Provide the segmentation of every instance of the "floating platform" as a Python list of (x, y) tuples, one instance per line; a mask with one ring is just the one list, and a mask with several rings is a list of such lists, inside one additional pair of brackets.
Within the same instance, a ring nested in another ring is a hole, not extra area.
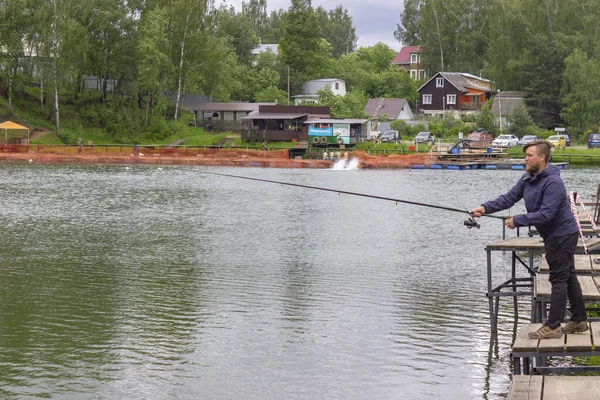
[[(525, 171), (525, 161), (522, 159), (488, 159), (482, 160), (444, 159), (428, 164), (411, 164), (410, 169), (437, 169), (460, 170), (472, 170), (477, 169), (496, 170), (500, 169), (507, 170), (518, 170)], [(560, 163), (550, 163), (558, 169), (565, 169), (569, 166), (567, 162), (562, 162)]]

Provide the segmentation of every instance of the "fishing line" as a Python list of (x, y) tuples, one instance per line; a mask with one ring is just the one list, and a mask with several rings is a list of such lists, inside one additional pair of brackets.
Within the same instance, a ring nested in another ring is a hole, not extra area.
[[(396, 203), (400, 203), (426, 207), (443, 210), (461, 213), (470, 215), (472, 217), (467, 220), (464, 223), (469, 229), (475, 227), (480, 228), (479, 224), (474, 219), (470, 210), (461, 209), (437, 205), (420, 202), (406, 200), (367, 194), (327, 188), (298, 184), (243, 176), (228, 174), (202, 171), (204, 174), (227, 177), (262, 182), (302, 188), (329, 192), (369, 198), (395, 202)], [(483, 214), (482, 217), (494, 218), (504, 220), (509, 217)]]

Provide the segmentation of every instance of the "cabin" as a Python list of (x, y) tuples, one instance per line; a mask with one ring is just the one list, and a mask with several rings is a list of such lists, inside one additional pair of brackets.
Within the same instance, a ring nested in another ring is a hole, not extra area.
[(260, 105), (257, 113), (253, 113), (243, 118), (243, 122), (242, 141), (250, 142), (267, 141), (306, 141), (308, 138), (308, 127), (304, 125), (304, 122), (310, 119), (321, 118), (330, 118), (330, 108), (327, 106), (296, 106), (274, 105)]
[(261, 105), (273, 105), (276, 103), (202, 103), (197, 105), (193, 108), (194, 116), (194, 126), (201, 127), (208, 131), (229, 131), (238, 132), (242, 130), (243, 122), (243, 118), (253, 113), (257, 113)]

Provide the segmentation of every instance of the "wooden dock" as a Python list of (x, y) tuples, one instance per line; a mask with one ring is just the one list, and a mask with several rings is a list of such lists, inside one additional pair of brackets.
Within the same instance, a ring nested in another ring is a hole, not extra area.
[[(581, 374), (596, 373), (600, 372), (600, 367), (580, 362), (571, 362), (574, 357), (585, 358), (600, 356), (600, 320), (588, 316), (589, 330), (582, 333), (563, 335), (559, 338), (538, 340), (529, 338), (528, 334), (540, 328), (547, 317), (552, 289), (549, 280), (549, 266), (543, 254), (545, 250), (543, 240), (530, 231), (528, 237), (512, 237), (486, 246), (487, 255), (488, 289), (487, 295), (489, 300), (492, 332), (496, 332), (500, 297), (513, 297), (515, 325), (518, 320), (517, 298), (531, 295), (531, 323), (520, 325), (511, 350), (513, 373), (508, 398), (514, 400), (539, 400), (600, 399), (600, 376), (581, 376)], [(600, 303), (600, 238), (597, 231), (593, 229), (580, 210), (580, 216), (586, 238), (578, 241), (574, 262), (587, 311)], [(497, 286), (493, 285), (492, 266), (492, 254), (497, 251), (511, 252), (511, 278)], [(560, 362), (549, 362), (556, 357), (561, 357)], [(586, 247), (592, 254), (583, 254)], [(538, 265), (533, 264), (538, 259)]]
[(538, 340), (529, 338), (527, 333), (536, 331), (542, 325), (538, 323), (520, 325), (512, 350), (511, 356), (513, 363), (515, 375), (535, 373), (541, 374), (550, 373), (600, 372), (600, 366), (578, 366), (559, 364), (555, 366), (548, 366), (545, 360), (549, 357), (585, 357), (600, 356), (600, 344), (595, 344), (600, 342), (600, 322), (589, 322), (590, 328), (587, 332), (565, 335), (559, 338)]
[(600, 396), (600, 377), (590, 376), (565, 376), (515, 375), (513, 379), (508, 399), (511, 400), (563, 400), (567, 399), (584, 400), (597, 400)]

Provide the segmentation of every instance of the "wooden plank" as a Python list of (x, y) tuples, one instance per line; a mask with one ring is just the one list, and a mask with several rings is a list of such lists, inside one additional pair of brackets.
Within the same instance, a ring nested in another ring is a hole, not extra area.
[(592, 339), (595, 349), (596, 350), (600, 350), (600, 322), (593, 321), (595, 322), (590, 322), (591, 331)]
[(535, 376), (531, 376), (530, 385), (530, 390), (529, 399), (527, 400), (542, 400), (543, 386), (543, 381), (544, 377), (540, 375), (533, 375)]
[[(597, 247), (600, 248), (600, 238), (586, 238), (585, 243), (588, 249), (589, 250), (593, 249)], [(581, 239), (579, 239), (578, 246), (578, 250), (583, 250), (583, 247)], [(580, 246), (581, 243), (581, 248)]]
[(543, 376), (539, 375), (535, 375), (531, 376), (527, 375), (514, 375), (513, 380), (508, 398), (510, 400), (541, 400)]
[(583, 276), (578, 276), (578, 279), (581, 286), (584, 299), (588, 301), (591, 300), (600, 300), (600, 292), (592, 276), (585, 276), (581, 275)]
[(539, 341), (536, 339), (531, 339), (527, 336), (529, 332), (534, 332), (542, 326), (540, 323), (530, 324), (520, 325), (518, 333), (512, 348), (512, 352), (532, 352), (537, 351), (537, 346)]
[(569, 352), (588, 351), (592, 350), (592, 342), (591, 331), (586, 332), (566, 335), (566, 351)]
[(546, 376), (544, 380), (544, 400), (563, 400), (567, 399), (588, 400), (598, 400), (600, 391), (600, 377), (594, 376)]
[(590, 273), (593, 271), (591, 262), (590, 257), (589, 255), (581, 254), (577, 254), (574, 256), (575, 266), (576, 272), (581, 273)]
[(534, 294), (536, 298), (540, 298), (549, 299), (551, 295), (551, 284), (549, 281), (549, 274), (537, 274), (534, 279), (535, 279), (535, 290)]
[[(592, 267), (593, 271), (596, 273), (600, 273), (600, 260), (600, 255), (596, 254), (592, 255), (590, 255), (590, 260)], [(599, 262), (594, 261), (597, 260), (599, 261)]]
[(565, 343), (565, 337), (564, 335), (559, 338), (555, 339), (547, 339), (539, 340), (538, 349), (539, 353), (548, 352), (560, 352), (564, 351)]
[[(575, 268), (577, 273), (591, 273), (594, 271), (592, 267), (591, 259), (589, 255), (581, 254), (575, 254), (574, 257), (575, 264)], [(539, 271), (547, 273), (549, 272), (549, 265), (545, 257), (545, 254), (542, 254), (539, 267)], [(598, 270), (600, 270), (600, 264), (598, 264)]]
[(549, 271), (549, 265), (545, 257), (545, 253), (541, 255), (541, 258), (538, 270), (541, 272), (548, 273)]

